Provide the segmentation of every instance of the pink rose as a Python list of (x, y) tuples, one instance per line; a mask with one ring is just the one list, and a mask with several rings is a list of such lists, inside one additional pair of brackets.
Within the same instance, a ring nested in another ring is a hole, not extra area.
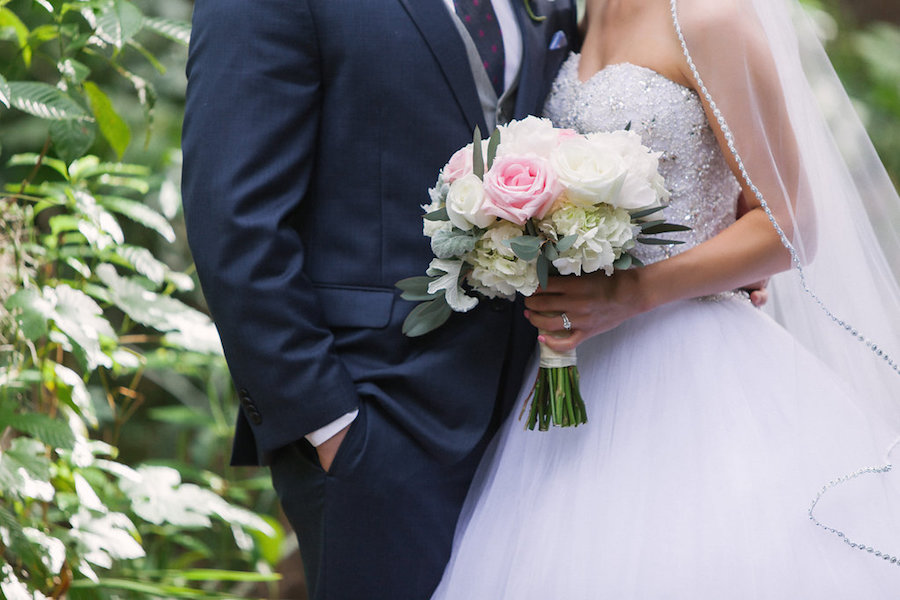
[(450, 184), (459, 179), (460, 179), (473, 172), (473, 160), (472, 143), (455, 152), (443, 169), (442, 174), (444, 182)]
[(497, 158), (488, 172), (484, 175), (484, 185), (485, 195), (483, 211), (521, 226), (532, 217), (542, 218), (553, 204), (562, 189), (550, 167), (548, 161), (535, 155), (514, 155)]

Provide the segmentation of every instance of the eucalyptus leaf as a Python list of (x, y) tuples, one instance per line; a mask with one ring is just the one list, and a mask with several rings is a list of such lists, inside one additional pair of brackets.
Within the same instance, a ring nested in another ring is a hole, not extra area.
[(636, 238), (636, 242), (642, 243), (648, 245), (674, 245), (683, 244), (683, 241), (673, 240), (659, 238), (641, 237), (640, 236)]
[(548, 285), (551, 262), (548, 258), (543, 255), (537, 257), (536, 270), (538, 280), (540, 287), (546, 289)]
[(428, 285), (439, 278), (435, 277), (417, 276), (404, 279), (398, 282), (394, 285), (402, 291), (401, 297), (406, 300), (411, 301), (419, 301), (432, 300), (440, 294), (433, 294), (428, 292)]
[(632, 266), (633, 262), (632, 256), (627, 253), (623, 253), (619, 258), (614, 261), (613, 267), (618, 270), (624, 270), (628, 269)]
[(536, 259), (540, 253), (541, 246), (543, 242), (540, 238), (532, 236), (520, 236), (506, 241), (506, 242), (518, 258), (527, 262)]
[(662, 223), (660, 224), (648, 227), (642, 227), (642, 233), (646, 235), (674, 232), (681, 232), (690, 231), (691, 227), (678, 224), (668, 223)]
[(543, 256), (547, 258), (551, 262), (559, 258), (560, 254), (555, 244), (553, 243), (545, 243), (542, 249)]
[(497, 150), (501, 140), (501, 136), (499, 128), (495, 128), (490, 137), (487, 152), (487, 161), (486, 166), (488, 171), (491, 168), (495, 159)]
[(436, 329), (446, 322), (452, 313), (451, 309), (443, 295), (433, 300), (421, 303), (413, 309), (404, 321), (402, 329), (402, 333), (409, 337), (418, 337), (426, 334)]
[(661, 211), (667, 207), (665, 206), (659, 206), (650, 208), (631, 211), (630, 214), (632, 221), (645, 218), (646, 217)]
[(483, 179), (485, 168), (482, 146), (482, 139), (480, 127), (476, 125), (473, 135), (473, 172), (479, 179)]
[(565, 236), (555, 243), (557, 249), (561, 254), (571, 249), (574, 244), (578, 238), (577, 234), (573, 234), (571, 235)]
[(444, 207), (437, 210), (431, 212), (424, 215), (423, 219), (430, 221), (449, 221), (449, 216), (446, 207)]

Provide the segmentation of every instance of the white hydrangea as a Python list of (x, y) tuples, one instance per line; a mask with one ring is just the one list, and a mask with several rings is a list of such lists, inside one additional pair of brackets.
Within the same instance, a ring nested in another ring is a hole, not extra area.
[(613, 274), (613, 262), (621, 256), (622, 252), (634, 247), (633, 232), (630, 214), (626, 210), (605, 204), (592, 207), (586, 207), (569, 204), (561, 207), (539, 224), (540, 230), (553, 239), (559, 239), (572, 235), (578, 236), (575, 243), (552, 263), (562, 275), (589, 273), (602, 269), (608, 275)]
[(524, 261), (518, 258), (505, 242), (509, 240), (523, 235), (523, 229), (509, 222), (501, 222), (486, 232), (467, 258), (474, 268), (468, 278), (474, 289), (488, 297), (514, 298), (516, 292), (528, 296), (534, 293), (538, 286), (538, 281), (535, 261)]

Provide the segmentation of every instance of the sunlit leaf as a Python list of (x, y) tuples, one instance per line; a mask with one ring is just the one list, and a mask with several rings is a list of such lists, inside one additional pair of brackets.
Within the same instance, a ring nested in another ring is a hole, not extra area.
[(98, 202), (108, 210), (122, 215), (158, 233), (168, 242), (174, 242), (176, 237), (174, 230), (169, 222), (162, 215), (143, 203), (123, 197), (102, 195), (97, 197)]
[(94, 116), (103, 135), (115, 152), (121, 158), (130, 141), (131, 134), (128, 125), (116, 111), (107, 95), (93, 82), (88, 81), (84, 83), (84, 88), (90, 103)]
[(10, 107), (11, 97), (11, 91), (9, 86), (5, 78), (0, 74), (0, 104), (4, 105), (8, 108)]
[(115, 46), (120, 49), (138, 33), (142, 27), (144, 19), (143, 13), (131, 3), (124, 0), (110, 0), (104, 3), (98, 14), (95, 12), (96, 33), (102, 40)]
[(182, 21), (158, 18), (144, 18), (144, 27), (168, 38), (181, 43), (186, 46), (190, 44), (191, 27), (189, 23)]
[(16, 108), (37, 117), (52, 120), (84, 119), (88, 117), (86, 111), (73, 99), (57, 88), (45, 83), (33, 81), (13, 81), (8, 82), (11, 104)]

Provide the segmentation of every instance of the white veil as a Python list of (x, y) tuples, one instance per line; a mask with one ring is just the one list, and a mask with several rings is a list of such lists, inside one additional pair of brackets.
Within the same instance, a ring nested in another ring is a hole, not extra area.
[[(793, 269), (772, 279), (769, 311), (792, 335), (849, 383), (858, 406), (873, 418), (873, 433), (889, 454), (900, 427), (900, 199), (815, 34), (814, 23), (794, 0), (670, 0), (673, 20), (688, 63), (720, 141), (729, 146), (732, 164), (743, 176), (744, 196), (763, 206), (792, 256)], [(847, 475), (843, 480), (867, 473), (888, 471), (889, 464)]]

